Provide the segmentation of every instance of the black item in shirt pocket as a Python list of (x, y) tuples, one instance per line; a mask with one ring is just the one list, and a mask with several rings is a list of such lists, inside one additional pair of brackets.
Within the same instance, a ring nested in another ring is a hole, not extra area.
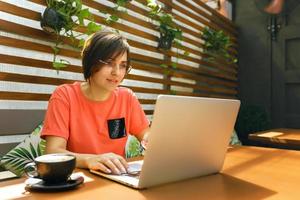
[(120, 118), (118, 119), (113, 119), (107, 120), (108, 126), (109, 135), (111, 139), (116, 139), (124, 137), (126, 137), (126, 135), (125, 118)]

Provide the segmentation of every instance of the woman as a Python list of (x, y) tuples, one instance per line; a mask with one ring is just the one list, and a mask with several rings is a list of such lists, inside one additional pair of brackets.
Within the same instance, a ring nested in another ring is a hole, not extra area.
[(83, 47), (82, 58), (83, 71), (85, 82), (76, 82), (72, 84), (65, 84), (57, 88), (50, 98), (41, 137), (45, 139), (47, 143), (46, 148), (46, 153), (70, 153), (76, 156), (77, 162), (77, 167), (103, 171), (103, 172), (116, 174), (125, 173), (128, 166), (124, 158), (126, 141), (129, 133), (136, 136), (141, 141), (146, 138), (149, 128), (149, 123), (136, 97), (130, 89), (118, 87), (130, 69), (129, 46), (126, 40), (121, 36), (113, 32), (97, 32), (88, 39)]

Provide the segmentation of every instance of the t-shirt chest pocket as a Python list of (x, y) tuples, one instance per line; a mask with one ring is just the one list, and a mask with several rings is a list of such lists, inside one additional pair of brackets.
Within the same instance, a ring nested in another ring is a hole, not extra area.
[(125, 118), (119, 118), (117, 119), (111, 119), (107, 120), (108, 130), (109, 136), (111, 139), (115, 139), (122, 138), (127, 136), (125, 122)]

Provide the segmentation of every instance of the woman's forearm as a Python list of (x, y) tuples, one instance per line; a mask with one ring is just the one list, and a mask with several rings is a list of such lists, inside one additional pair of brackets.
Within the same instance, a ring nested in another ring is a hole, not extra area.
[(76, 157), (76, 167), (81, 168), (88, 168), (87, 162), (87, 158), (88, 159), (92, 157), (96, 155), (91, 154), (87, 154), (75, 153), (67, 150), (63, 148), (46, 148), (46, 154), (55, 153), (65, 153), (73, 155)]

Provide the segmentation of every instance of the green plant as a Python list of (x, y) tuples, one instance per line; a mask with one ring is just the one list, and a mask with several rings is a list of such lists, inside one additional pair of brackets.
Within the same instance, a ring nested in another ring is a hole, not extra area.
[[(81, 0), (46, 0), (47, 7), (42, 16), (41, 25), (44, 30), (51, 33), (57, 34), (55, 46), (52, 47), (54, 53), (53, 62), (53, 68), (59, 69), (66, 66), (69, 62), (65, 60), (61, 59), (58, 62), (56, 58), (60, 50), (59, 45), (63, 44), (60, 36), (64, 36), (69, 38), (72, 42), (74, 47), (79, 48), (83, 45), (84, 41), (81, 37), (86, 34), (89, 35), (102, 28), (94, 22), (92, 15), (87, 8), (82, 8), (82, 4)], [(84, 19), (87, 19), (91, 21), (87, 25), (85, 32), (80, 34), (73, 32), (80, 26), (84, 26)], [(74, 42), (79, 39), (78, 43)]]
[(204, 41), (204, 53), (208, 54), (209, 55), (208, 59), (209, 61), (213, 61), (215, 59), (219, 56), (223, 57), (224, 58), (229, 62), (236, 63), (237, 59), (229, 54), (229, 49), (232, 45), (230, 41), (230, 37), (225, 34), (222, 30), (218, 31), (216, 31), (208, 27), (205, 27), (204, 29), (201, 37)]
[(140, 143), (137, 138), (133, 136), (129, 136), (128, 138), (128, 142), (126, 148), (126, 158), (130, 158), (140, 156), (142, 155), (143, 149)]
[(239, 138), (243, 144), (248, 144), (248, 134), (256, 132), (266, 130), (268, 129), (270, 125), (270, 121), (266, 111), (263, 107), (255, 105), (249, 105), (241, 104), (237, 119), (235, 126), (235, 131), (236, 129)]
[(160, 38), (159, 40), (158, 47), (162, 49), (167, 50), (171, 48), (173, 42), (177, 43), (177, 48), (180, 44), (179, 40), (180, 42), (182, 39), (182, 31), (180, 28), (176, 27), (175, 23), (173, 21), (173, 17), (172, 15), (167, 13), (162, 10), (160, 5), (155, 2), (157, 1), (153, 0), (147, 0), (147, 5), (150, 9), (149, 14), (150, 18), (157, 21), (159, 24), (158, 29), (160, 33)]
[(36, 157), (43, 155), (45, 150), (46, 142), (45, 140), (40, 139), (40, 132), (42, 128), (42, 125), (39, 125), (29, 136), (25, 138), (25, 140), (16, 147), (10, 151), (5, 155), (1, 158), (1, 166), (2, 166), (6, 169), (11, 171), (17, 175), (20, 176), (23, 174), (24, 170), (24, 166), (28, 163), (32, 162)]

